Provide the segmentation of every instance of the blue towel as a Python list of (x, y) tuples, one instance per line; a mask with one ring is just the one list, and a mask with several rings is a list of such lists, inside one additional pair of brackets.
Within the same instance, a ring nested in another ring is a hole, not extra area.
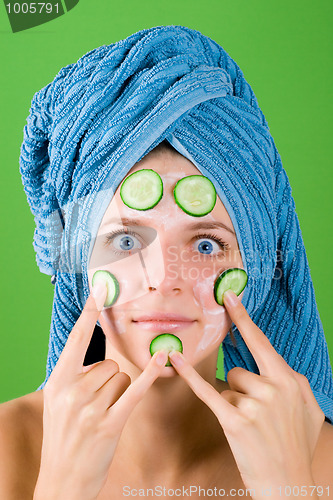
[[(197, 31), (181, 26), (161, 26), (140, 31), (119, 42), (92, 50), (74, 63), (62, 68), (53, 81), (34, 95), (21, 149), (20, 168), (23, 184), (36, 224), (33, 243), (40, 272), (57, 276), (54, 294), (46, 377), (37, 390), (43, 388), (87, 299), (89, 292), (87, 267), (99, 224), (113, 194), (130, 169), (152, 149), (166, 139), (215, 184), (217, 193), (227, 210), (235, 228), (248, 281), (242, 301), (251, 317), (290, 366), (307, 377), (317, 400), (328, 420), (333, 421), (333, 390), (332, 375), (327, 346), (316, 304), (312, 281), (289, 181), (265, 119), (254, 94), (238, 66), (217, 43)], [(236, 365), (258, 374), (257, 364), (234, 326), (235, 347), (229, 334), (223, 342), (225, 374)]]

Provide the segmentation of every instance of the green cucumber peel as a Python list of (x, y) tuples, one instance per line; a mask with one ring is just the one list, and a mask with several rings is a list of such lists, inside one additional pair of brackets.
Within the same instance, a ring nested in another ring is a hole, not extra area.
[(163, 195), (163, 183), (159, 174), (151, 169), (142, 169), (129, 175), (123, 182), (120, 189), (120, 196), (124, 204), (130, 208), (138, 210), (147, 210), (153, 208), (161, 199)]
[[(183, 353), (183, 346), (181, 340), (176, 336), (172, 334), (168, 333), (163, 333), (154, 338), (151, 342), (150, 347), (150, 353), (152, 357), (157, 351), (161, 350), (165, 350), (169, 353), (174, 350)], [(172, 366), (168, 358), (165, 366)]]
[(175, 201), (180, 208), (187, 214), (197, 217), (201, 217), (211, 212), (215, 206), (217, 197), (215, 188), (212, 182), (206, 177), (202, 175), (190, 175), (179, 180), (176, 184), (173, 192)]
[(219, 305), (223, 305), (223, 297), (224, 293), (228, 290), (232, 290), (236, 295), (240, 295), (244, 289), (247, 283), (248, 278), (246, 273), (244, 269), (238, 268), (232, 268), (226, 270), (218, 276), (215, 282), (214, 287), (214, 297), (216, 301)]
[(107, 288), (107, 295), (105, 300), (104, 307), (109, 307), (115, 303), (119, 295), (120, 290), (118, 281), (114, 275), (108, 271), (104, 270), (97, 270), (94, 274), (92, 278), (92, 286), (99, 282), (101, 282), (105, 284)]

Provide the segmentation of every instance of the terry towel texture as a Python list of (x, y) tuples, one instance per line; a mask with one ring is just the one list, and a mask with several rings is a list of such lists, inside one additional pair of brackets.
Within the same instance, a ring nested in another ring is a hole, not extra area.
[[(36, 223), (34, 246), (40, 271), (50, 275), (57, 274), (53, 303), (46, 377), (38, 389), (43, 388), (89, 295), (87, 267), (98, 227), (113, 194), (128, 171), (153, 148), (166, 139), (214, 183), (218, 195), (226, 207), (235, 228), (248, 280), (242, 301), (251, 317), (290, 366), (307, 377), (319, 404), (329, 420), (333, 421), (333, 383), (328, 351), (317, 307), (307, 259), (289, 181), (265, 119), (254, 94), (238, 66), (217, 43), (197, 31), (181, 26), (162, 26), (140, 31), (119, 42), (90, 51), (75, 63), (62, 68), (53, 81), (34, 95), (24, 135), (20, 159), (20, 170), (25, 191)], [(225, 374), (236, 365), (258, 373), (256, 364), (235, 326), (236, 348), (228, 335), (223, 343)]]

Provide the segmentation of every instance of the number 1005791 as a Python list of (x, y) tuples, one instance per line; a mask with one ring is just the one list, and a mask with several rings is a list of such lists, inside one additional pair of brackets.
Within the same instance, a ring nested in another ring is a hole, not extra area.
[(33, 2), (29, 3), (19, 3), (10, 3), (6, 4), (8, 14), (39, 14), (44, 13), (48, 14), (55, 13), (59, 13), (59, 3), (52, 4), (52, 3)]

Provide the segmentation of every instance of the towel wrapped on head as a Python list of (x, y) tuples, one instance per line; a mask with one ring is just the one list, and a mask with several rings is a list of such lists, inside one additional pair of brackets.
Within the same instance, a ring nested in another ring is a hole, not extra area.
[[(165, 139), (211, 180), (234, 225), (248, 281), (242, 301), (252, 319), (267, 336), (276, 350), (293, 369), (307, 377), (317, 400), (327, 418), (333, 421), (333, 383), (328, 351), (317, 307), (307, 259), (289, 182), (266, 121), (253, 92), (238, 66), (220, 45), (199, 32), (182, 26), (161, 26), (140, 31), (119, 42), (92, 50), (75, 63), (62, 68), (53, 81), (34, 95), (24, 135), (20, 159), (20, 170), (25, 191), (36, 222), (34, 245), (40, 272), (56, 276), (46, 374), (46, 378), (38, 389), (43, 388), (89, 295), (87, 268), (95, 237), (103, 215), (115, 191), (130, 168)], [(223, 343), (225, 374), (236, 365), (258, 374), (257, 365), (235, 326), (235, 346), (228, 334)]]

